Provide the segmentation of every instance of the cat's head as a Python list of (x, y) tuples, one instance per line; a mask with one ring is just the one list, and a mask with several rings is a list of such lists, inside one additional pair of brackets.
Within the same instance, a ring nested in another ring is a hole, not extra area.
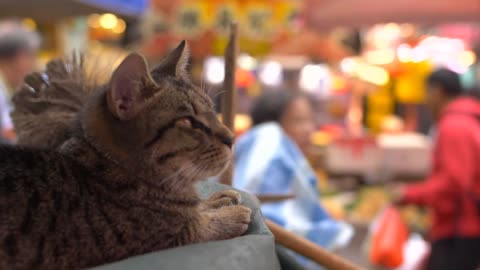
[(120, 165), (131, 168), (133, 173), (147, 177), (170, 176), (176, 179), (200, 180), (219, 174), (230, 162), (232, 149), (233, 135), (217, 118), (212, 102), (203, 90), (191, 83), (186, 70), (188, 59), (188, 46), (183, 42), (168, 55), (157, 67), (150, 71), (143, 57), (135, 53), (130, 54), (116, 69), (106, 90), (97, 97), (97, 101), (89, 105), (83, 120), (83, 130), (88, 140), (98, 149)]

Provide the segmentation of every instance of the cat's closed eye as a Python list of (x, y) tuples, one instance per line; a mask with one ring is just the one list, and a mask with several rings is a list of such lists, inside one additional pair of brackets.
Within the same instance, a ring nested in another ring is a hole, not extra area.
[(205, 125), (205, 124), (198, 120), (197, 120), (193, 117), (183, 117), (177, 120), (176, 121), (176, 125), (180, 127), (182, 127), (200, 130), (205, 133), (209, 135), (213, 134), (212, 133), (211, 129)]
[(210, 128), (200, 121), (195, 119), (196, 118), (190, 118), (191, 124), (193, 129), (196, 129), (201, 131), (210, 136), (214, 135), (213, 134), (212, 130)]
[(191, 118), (187, 117), (183, 117), (183, 118), (178, 119), (176, 122), (177, 125), (183, 127), (188, 128), (192, 128), (192, 123)]

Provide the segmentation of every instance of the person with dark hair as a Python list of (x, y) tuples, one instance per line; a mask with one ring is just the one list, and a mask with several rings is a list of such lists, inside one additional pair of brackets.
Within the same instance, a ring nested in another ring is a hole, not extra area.
[(452, 269), (473, 270), (480, 266), (480, 110), (480, 103), (473, 97), (464, 96), (458, 74), (446, 69), (441, 69), (432, 73), (427, 79), (428, 93), (427, 102), (437, 126), (436, 139), (433, 155), (433, 162), (432, 171), (427, 179), (420, 183), (397, 187), (393, 189), (394, 202), (401, 204), (414, 204), (428, 206), (432, 211), (432, 226), (429, 233), (432, 247), (427, 269), (432, 270)]
[(37, 33), (29, 31), (16, 21), (6, 21), (0, 23), (0, 102), (1, 134), (11, 141), (14, 137), (13, 126), (10, 116), (12, 106), (10, 102), (10, 98), (16, 88), (20, 86), (25, 76), (34, 69), (36, 59), (36, 55), (40, 42), (40, 38)]
[[(311, 136), (314, 130), (313, 107), (306, 95), (301, 93), (285, 91), (273, 91), (264, 93), (256, 99), (251, 112), (253, 127), (239, 138), (235, 147), (235, 164), (233, 185), (257, 195), (277, 195), (284, 198), (275, 202), (264, 203), (261, 208), (263, 215), (291, 231), (309, 239), (318, 245), (331, 249), (342, 247), (348, 244), (353, 234), (353, 229), (349, 224), (335, 220), (330, 216), (320, 203), (316, 175), (305, 157), (311, 146)], [(317, 269), (313, 263), (301, 258), (300, 259), (308, 269)]]
[(428, 105), (430, 108), (433, 116), (436, 121), (439, 118), (445, 105), (449, 103), (464, 93), (461, 84), (460, 79), (458, 74), (450, 70), (446, 69), (439, 69), (431, 74), (427, 79), (428, 93)]
[(307, 154), (309, 149), (311, 146), (311, 136), (315, 127), (313, 115), (313, 110), (311, 102), (305, 94), (299, 92), (285, 91), (267, 91), (257, 98), (253, 106), (250, 114), (253, 126), (268, 122), (276, 122), (282, 127), (284, 131), (296, 144), (300, 148), (304, 154)]

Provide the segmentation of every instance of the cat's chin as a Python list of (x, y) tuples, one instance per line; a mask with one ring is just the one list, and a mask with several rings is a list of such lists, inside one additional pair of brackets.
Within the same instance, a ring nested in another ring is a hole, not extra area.
[(192, 181), (196, 182), (200, 182), (213, 178), (220, 176), (222, 174), (229, 168), (230, 162), (227, 162), (223, 164), (223, 166), (217, 163), (218, 165), (213, 168), (205, 170), (202, 174), (196, 175), (195, 179)]
[(227, 159), (227, 160), (223, 166), (219, 168), (215, 174), (216, 176), (221, 175), (229, 168), (231, 163), (231, 159)]

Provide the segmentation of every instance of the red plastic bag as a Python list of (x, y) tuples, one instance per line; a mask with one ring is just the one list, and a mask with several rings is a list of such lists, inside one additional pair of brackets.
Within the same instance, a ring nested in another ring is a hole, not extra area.
[(394, 268), (402, 265), (404, 259), (403, 256), (403, 248), (408, 239), (409, 232), (407, 227), (401, 218), (400, 213), (394, 207), (390, 206), (385, 209), (380, 215), (377, 220), (372, 231), (369, 254), (369, 259), (372, 264), (385, 267)]

